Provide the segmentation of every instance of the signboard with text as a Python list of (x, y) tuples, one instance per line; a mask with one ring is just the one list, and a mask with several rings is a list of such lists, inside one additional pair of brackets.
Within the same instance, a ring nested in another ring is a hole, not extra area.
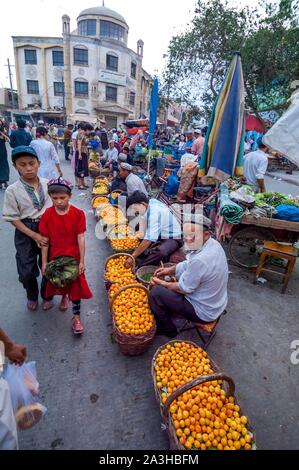
[(124, 86), (126, 86), (126, 79), (125, 75), (122, 75), (118, 74), (108, 71), (104, 70), (106, 71), (100, 71), (99, 80), (99, 81), (115, 85)]

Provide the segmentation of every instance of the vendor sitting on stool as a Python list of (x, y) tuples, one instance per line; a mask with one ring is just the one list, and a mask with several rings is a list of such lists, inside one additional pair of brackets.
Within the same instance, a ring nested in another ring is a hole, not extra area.
[[(225, 311), (227, 304), (228, 267), (225, 253), (220, 243), (210, 237), (210, 222), (205, 217), (198, 221), (198, 215), (196, 220), (184, 224), (183, 230), (184, 234), (184, 249), (187, 253), (187, 260), (173, 267), (164, 269), (158, 269), (152, 281), (153, 288), (150, 293), (150, 306), (157, 323), (157, 334), (173, 338), (177, 336), (177, 329), (171, 317), (177, 315), (182, 316), (191, 322), (206, 324), (217, 320)], [(167, 282), (161, 278), (167, 276), (176, 276), (177, 282)]]
[[(137, 249), (134, 251), (133, 256), (136, 259), (138, 267), (151, 265), (158, 266), (161, 261), (165, 262), (169, 261), (169, 257), (182, 246), (181, 235), (181, 226), (173, 214), (166, 205), (155, 199), (149, 199), (144, 193), (136, 191), (127, 201), (128, 215), (141, 217), (139, 225), (139, 238), (143, 240)], [(125, 266), (128, 268), (132, 266), (132, 260), (128, 259)]]

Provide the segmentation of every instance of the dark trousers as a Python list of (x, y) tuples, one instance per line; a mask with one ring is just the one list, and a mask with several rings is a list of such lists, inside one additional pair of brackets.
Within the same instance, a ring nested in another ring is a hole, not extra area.
[(205, 324), (206, 322), (200, 320), (195, 311), (192, 305), (183, 294), (180, 294), (161, 286), (155, 286), (150, 293), (150, 305), (152, 312), (154, 315), (157, 323), (158, 331), (170, 336), (176, 336), (177, 333), (177, 329), (172, 319), (173, 316), (181, 316), (192, 322), (201, 323)]
[(65, 156), (65, 160), (69, 160), (70, 152), (70, 150), (69, 141), (65, 140), (64, 143)]
[(162, 240), (157, 243), (154, 247), (150, 249), (148, 254), (144, 257), (140, 257), (136, 259), (138, 267), (149, 266), (149, 265), (158, 266), (162, 260), (162, 262), (168, 262), (171, 255), (180, 248), (181, 248), (182, 244), (181, 240), (168, 239), (170, 240)]
[[(27, 299), (31, 301), (38, 301), (39, 289), (37, 279), (40, 275), (41, 257), (41, 252), (35, 241), (18, 230), (16, 230), (15, 233), (16, 260), (19, 279), (27, 293)], [(38, 232), (38, 223), (26, 219), (21, 221), (34, 232)]]

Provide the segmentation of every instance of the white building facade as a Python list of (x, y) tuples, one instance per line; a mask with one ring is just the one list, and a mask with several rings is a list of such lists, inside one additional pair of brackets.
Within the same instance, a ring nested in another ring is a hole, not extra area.
[(62, 37), (13, 37), (17, 82), (19, 94), (19, 109), (33, 110), (41, 115), (52, 116), (66, 114), (68, 122), (85, 121), (93, 123), (106, 122), (107, 128), (117, 127), (127, 119), (136, 119), (148, 115), (152, 77), (142, 68), (144, 43), (138, 40), (136, 52), (127, 47), (129, 30), (126, 20), (116, 12), (104, 6), (99, 6), (82, 11), (77, 19), (77, 30), (70, 32), (70, 19), (66, 14), (62, 18)]

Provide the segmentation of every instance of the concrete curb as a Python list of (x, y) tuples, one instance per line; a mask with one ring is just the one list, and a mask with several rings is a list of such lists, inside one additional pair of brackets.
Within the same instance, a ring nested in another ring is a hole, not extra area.
[(267, 172), (266, 174), (267, 176), (273, 178), (271, 179), (276, 179), (276, 178), (280, 179), (285, 182), (299, 187), (299, 179), (298, 182), (291, 179), (282, 177), (280, 176), (276, 176), (275, 174)]

